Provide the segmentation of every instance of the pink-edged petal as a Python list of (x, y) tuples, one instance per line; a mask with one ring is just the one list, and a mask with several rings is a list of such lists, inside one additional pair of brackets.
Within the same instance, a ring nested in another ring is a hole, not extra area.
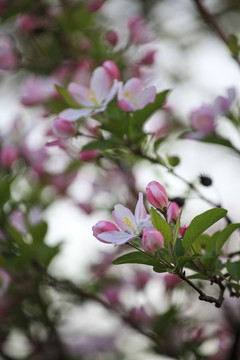
[(107, 104), (114, 98), (118, 91), (119, 85), (118, 81), (115, 80), (113, 84), (104, 101), (104, 104)]
[(122, 99), (118, 101), (118, 105), (122, 110), (127, 111), (133, 111), (135, 110), (135, 106), (133, 104), (132, 100), (128, 98), (122, 98)]
[(136, 236), (136, 235), (124, 233), (125, 232), (111, 231), (107, 231), (109, 232), (104, 232), (98, 235), (98, 239), (101, 241), (112, 244), (119, 245), (123, 244), (135, 238)]
[(147, 217), (147, 213), (143, 202), (143, 193), (140, 192), (139, 194), (139, 198), (135, 209), (135, 214), (136, 222), (139, 223)]
[(94, 105), (92, 101), (89, 98), (89, 90), (87, 87), (74, 83), (70, 83), (68, 86), (68, 91), (69, 93), (76, 103), (82, 106), (90, 107)]
[(137, 78), (132, 78), (126, 82), (124, 88), (124, 92), (132, 92), (134, 97), (135, 97), (140, 94), (143, 90), (144, 89), (143, 84), (141, 79)]
[(93, 110), (88, 108), (78, 109), (74, 109), (70, 108), (63, 111), (59, 114), (59, 118), (69, 121), (75, 121), (82, 117), (85, 117), (90, 115), (92, 111)]
[(120, 204), (116, 204), (118, 205), (115, 205), (114, 210), (112, 213), (112, 215), (116, 223), (119, 227), (120, 229), (129, 233), (132, 234), (136, 233), (137, 229), (137, 226), (135, 218), (132, 212), (127, 208)]
[(55, 141), (48, 142), (44, 145), (48, 147), (57, 146), (61, 146), (65, 144), (67, 140), (53, 140)]
[(90, 89), (94, 91), (96, 96), (97, 101), (100, 103), (106, 98), (111, 88), (112, 82), (112, 80), (105, 69), (103, 67), (99, 67), (94, 70), (90, 83)]
[(145, 89), (136, 97), (135, 102), (137, 109), (141, 109), (145, 107), (147, 104), (152, 103), (155, 101), (156, 95), (156, 88), (153, 86), (151, 86)]

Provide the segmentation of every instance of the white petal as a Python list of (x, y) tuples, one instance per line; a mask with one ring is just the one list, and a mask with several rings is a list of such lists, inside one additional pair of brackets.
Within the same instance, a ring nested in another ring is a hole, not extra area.
[(88, 108), (78, 109), (74, 109), (70, 108), (63, 111), (59, 114), (59, 118), (69, 121), (74, 121), (80, 119), (78, 118), (89, 116), (92, 111), (92, 110)]
[(122, 205), (118, 204), (116, 206), (115, 204), (114, 210), (112, 213), (112, 215), (116, 223), (119, 227), (120, 229), (129, 233), (132, 234), (136, 233), (137, 229), (136, 219), (135, 218), (132, 212), (127, 208)]
[(123, 244), (131, 240), (136, 237), (136, 235), (128, 234), (123, 232), (117, 231), (111, 231), (107, 232), (104, 232), (98, 235), (98, 237), (99, 239), (104, 241), (105, 242), (114, 244), (119, 245)]

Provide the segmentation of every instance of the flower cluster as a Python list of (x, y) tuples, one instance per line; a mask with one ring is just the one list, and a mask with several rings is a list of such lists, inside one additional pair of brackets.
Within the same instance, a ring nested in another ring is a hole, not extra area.
[[(155, 229), (151, 220), (151, 216), (147, 214), (143, 201), (143, 194), (139, 192), (139, 197), (134, 214), (127, 208), (124, 206), (119, 204), (115, 205), (112, 215), (118, 227), (113, 223), (108, 221), (99, 221), (92, 229), (95, 237), (102, 242), (118, 245), (124, 244), (136, 238), (141, 238), (142, 246), (146, 251), (154, 253), (164, 246), (164, 238), (161, 232)], [(180, 212), (177, 203), (168, 201), (168, 196), (164, 187), (160, 183), (153, 181), (147, 185), (146, 192), (147, 199), (153, 207), (157, 209), (163, 218), (169, 223), (176, 222)], [(183, 236), (185, 232), (182, 229), (179, 234)], [(184, 229), (186, 231), (185, 226)]]

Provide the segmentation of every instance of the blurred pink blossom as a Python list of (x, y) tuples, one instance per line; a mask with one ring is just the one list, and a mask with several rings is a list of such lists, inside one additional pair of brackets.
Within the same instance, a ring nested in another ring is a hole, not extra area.
[(100, 153), (98, 150), (94, 149), (90, 150), (81, 151), (79, 154), (79, 158), (84, 162), (94, 162), (98, 157), (99, 159)]
[(15, 53), (11, 39), (6, 35), (4, 34), (0, 34), (0, 69), (5, 70), (12, 70), (16, 68), (18, 64), (18, 61), (16, 53)]
[(214, 107), (210, 105), (202, 105), (202, 106), (192, 111), (190, 115), (191, 125), (192, 123), (193, 128), (199, 132), (203, 135), (208, 135), (214, 132), (215, 126), (215, 114)]
[(113, 47), (117, 45), (119, 39), (118, 36), (117, 32), (113, 30), (109, 30), (108, 32), (107, 30), (106, 36), (106, 40), (109, 45), (113, 46)]
[(163, 278), (164, 283), (166, 288), (166, 290), (172, 290), (178, 285), (181, 283), (181, 280), (177, 275), (173, 274), (165, 274)]
[(153, 35), (143, 18), (142, 18), (138, 16), (131, 17), (128, 23), (129, 34), (130, 40), (134, 43), (138, 45), (145, 44), (153, 40)]
[(75, 124), (63, 119), (57, 118), (52, 123), (52, 128), (53, 132), (57, 137), (61, 138), (66, 139), (73, 136), (77, 133), (77, 130)]
[(58, 94), (55, 88), (56, 80), (51, 77), (29, 76), (22, 86), (21, 93), (22, 93), (21, 98), (21, 103), (25, 106), (31, 106), (35, 105), (40, 104), (52, 97), (57, 95)]
[(138, 110), (144, 108), (148, 104), (154, 102), (156, 97), (156, 89), (153, 85), (144, 89), (143, 83), (141, 79), (137, 78), (132, 78), (123, 85), (121, 82), (119, 86), (118, 97), (118, 106), (126, 111), (133, 111)]
[(2, 148), (0, 156), (2, 166), (6, 169), (10, 169), (11, 167), (14, 163), (19, 157), (19, 151), (13, 146), (11, 145), (7, 145)]

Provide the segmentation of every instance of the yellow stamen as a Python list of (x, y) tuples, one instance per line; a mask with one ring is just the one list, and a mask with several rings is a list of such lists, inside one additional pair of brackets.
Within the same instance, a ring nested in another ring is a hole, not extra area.
[(90, 89), (87, 95), (88, 99), (94, 103), (96, 105), (98, 105), (98, 102), (96, 97), (95, 90), (91, 89)]
[(124, 222), (123, 222), (125, 226), (129, 227), (129, 228), (135, 232), (136, 230), (136, 228), (132, 222), (129, 218), (125, 216), (124, 218)]
[(123, 95), (123, 96), (128, 98), (133, 99), (134, 95), (132, 91), (128, 92), (130, 91), (125, 91)]

